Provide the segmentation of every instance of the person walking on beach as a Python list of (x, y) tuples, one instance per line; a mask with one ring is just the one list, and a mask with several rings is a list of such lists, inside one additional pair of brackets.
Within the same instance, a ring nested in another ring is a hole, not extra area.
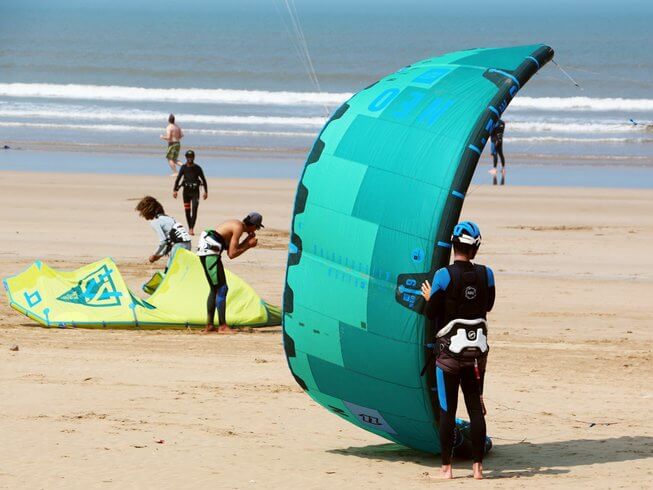
[(500, 156), (501, 162), (502, 174), (505, 174), (505, 158), (503, 152), (503, 137), (505, 129), (505, 122), (501, 119), (499, 119), (494, 126), (490, 135), (491, 141), (491, 151), (493, 158), (493, 167), (490, 171), (491, 175), (496, 175), (498, 159)]
[(158, 246), (154, 252), (148, 259), (150, 263), (154, 263), (165, 255), (169, 255), (169, 259), (165, 269), (166, 273), (170, 264), (176, 248), (182, 248), (191, 251), (191, 238), (183, 226), (175, 221), (172, 217), (166, 215), (163, 207), (160, 202), (151, 196), (146, 196), (140, 200), (135, 209), (139, 212), (140, 216), (149, 221), (159, 238), (159, 242)]
[(215, 228), (203, 231), (199, 240), (197, 253), (200, 258), (210, 289), (207, 301), (207, 321), (206, 332), (215, 332), (214, 320), (216, 307), (218, 311), (219, 321), (218, 333), (230, 333), (234, 331), (226, 324), (226, 304), (228, 289), (221, 255), (224, 250), (230, 259), (234, 259), (257, 245), (256, 231), (263, 227), (261, 214), (252, 211), (242, 220), (233, 219), (224, 222)]
[(448, 479), (453, 478), (451, 461), (454, 441), (459, 385), (462, 389), (470, 421), (474, 479), (483, 479), (482, 465), (486, 441), (485, 409), (482, 396), (487, 356), (489, 349), (487, 342), (487, 313), (492, 310), (495, 299), (495, 287), (493, 271), (488, 267), (472, 263), (481, 244), (481, 235), (478, 226), (472, 222), (464, 221), (455, 226), (451, 239), (454, 252), (454, 263), (435, 272), (432, 286), (427, 280), (422, 285), (422, 294), (427, 302), (424, 313), (434, 324), (436, 333), (436, 382), (439, 405), (439, 429), (442, 463), (441, 476)]
[(165, 131), (165, 134), (160, 136), (160, 138), (168, 143), (166, 158), (172, 171), (172, 176), (177, 175), (177, 170), (176, 166), (181, 164), (178, 160), (180, 149), (180, 141), (185, 136), (180, 126), (175, 123), (175, 118), (174, 114), (170, 114), (168, 118), (168, 124)]
[(190, 235), (194, 235), (194, 229), (197, 218), (199, 204), (200, 190), (200, 186), (204, 187), (203, 199), (206, 200), (208, 196), (208, 186), (202, 168), (198, 165), (194, 163), (195, 155), (194, 150), (188, 150), (185, 154), (186, 162), (181, 168), (174, 183), (173, 192), (173, 198), (177, 198), (179, 188), (183, 186), (182, 198)]

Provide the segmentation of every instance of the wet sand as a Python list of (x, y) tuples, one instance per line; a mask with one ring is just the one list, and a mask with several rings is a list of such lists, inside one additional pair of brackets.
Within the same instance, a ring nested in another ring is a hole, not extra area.
[[(337, 418), (310, 400), (293, 381), (283, 356), (279, 326), (226, 337), (184, 331), (161, 332), (42, 329), (10, 308), (5, 299), (0, 304), (0, 424), (1, 444), (0, 487), (7, 488), (207, 488), (418, 488), (448, 484), (434, 479), (440, 459), (388, 443)], [(653, 479), (652, 362), (653, 270), (653, 190), (624, 190), (471, 186), (463, 215), (480, 223), (485, 241), (478, 260), (494, 266), (499, 300), (490, 318), (492, 348), (485, 390), (489, 432), (496, 445), (485, 463), (488, 487), (536, 487), (647, 488)], [(167, 211), (182, 221), (182, 203), (171, 198), (172, 177), (3, 172), (0, 199), (0, 278), (16, 273), (38, 258), (57, 268), (71, 269), (107, 255), (115, 259), (134, 290), (156, 269), (145, 260), (155, 247), (155, 233), (132, 209), (145, 192), (161, 198)], [(197, 230), (256, 209), (266, 217), (260, 247), (227, 264), (271, 303), (280, 303), (284, 274), (287, 237), (295, 185), (292, 180), (211, 179), (209, 200), (201, 203)], [(480, 485), (471, 479), (470, 463), (459, 461), (454, 464), (459, 484)]]

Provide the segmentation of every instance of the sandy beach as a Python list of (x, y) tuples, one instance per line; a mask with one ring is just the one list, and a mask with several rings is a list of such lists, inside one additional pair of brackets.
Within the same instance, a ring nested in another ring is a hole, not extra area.
[[(436, 479), (440, 458), (397, 446), (348, 424), (313, 402), (295, 383), (285, 363), (279, 326), (226, 337), (187, 331), (106, 331), (41, 328), (9, 307), (5, 296), (0, 303), (0, 448), (0, 488), (422, 488), (451, 484)], [(481, 224), (484, 240), (478, 261), (494, 266), (498, 297), (490, 322), (491, 352), (485, 390), (489, 433), (495, 447), (485, 463), (487, 482), (472, 481), (469, 462), (455, 462), (456, 484), (487, 487), (650, 488), (653, 472), (652, 374), (653, 318), (653, 190), (471, 186), (462, 215)], [(17, 273), (37, 259), (66, 271), (108, 255), (115, 259), (133, 291), (159, 267), (146, 262), (157, 242), (152, 229), (132, 209), (145, 193), (160, 197), (168, 213), (183, 220), (182, 203), (171, 196), (172, 178), (89, 174), (56, 174), (1, 171), (3, 190), (0, 194), (0, 278)], [(257, 209), (267, 225), (260, 235), (260, 247), (225, 265), (249, 282), (268, 303), (280, 304), (295, 182), (286, 180), (212, 178), (207, 201), (201, 201), (198, 230)]]

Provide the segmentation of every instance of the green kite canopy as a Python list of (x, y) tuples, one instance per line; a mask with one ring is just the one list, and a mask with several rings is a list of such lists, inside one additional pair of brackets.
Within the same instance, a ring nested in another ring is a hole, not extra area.
[(429, 354), (425, 344), (433, 338), (432, 328), (420, 313), (423, 303), (419, 290), (423, 279), (431, 279), (435, 271), (449, 263), (451, 232), (458, 219), (469, 183), (493, 126), (521, 87), (553, 56), (553, 50), (544, 44), (497, 49), (475, 49), (447, 54), (410, 65), (364, 89), (339, 108), (320, 133), (308, 157), (296, 194), (283, 307), (284, 346), (289, 366), (298, 384), (316, 401), (349, 422), (398, 443), (437, 454), (440, 450), (434, 403), (434, 383), (432, 370), (420, 376)]
[[(177, 328), (206, 326), (206, 304), (209, 288), (201, 263), (195, 254), (183, 249), (177, 249), (168, 271), (147, 300), (140, 299), (130, 291), (112, 259), (107, 258), (69, 272), (57, 271), (38, 261), (23, 272), (3, 281), (11, 307), (46, 327), (127, 328)], [(280, 318), (279, 309), (264, 302), (250, 286), (230, 271), (225, 271), (229, 287), (226, 317), (231, 326), (255, 326), (278, 325)]]

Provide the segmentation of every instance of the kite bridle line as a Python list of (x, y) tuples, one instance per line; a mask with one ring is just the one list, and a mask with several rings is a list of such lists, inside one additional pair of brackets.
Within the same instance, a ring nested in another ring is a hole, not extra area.
[(556, 59), (551, 59), (551, 61), (568, 79), (578, 88), (582, 91), (585, 90), (580, 85), (580, 84), (573, 79), (564, 68), (561, 67), (555, 60)]
[[(312, 60), (308, 46), (297, 10), (293, 0), (272, 0), (277, 12), (281, 19), (287, 34), (291, 42), (300, 61), (303, 65), (311, 82), (318, 93), (322, 94), (323, 92), (315, 69)], [(289, 23), (278, 5), (277, 5), (277, 1), (284, 4), (290, 19)], [(332, 113), (325, 102), (321, 103), (327, 117)]]

